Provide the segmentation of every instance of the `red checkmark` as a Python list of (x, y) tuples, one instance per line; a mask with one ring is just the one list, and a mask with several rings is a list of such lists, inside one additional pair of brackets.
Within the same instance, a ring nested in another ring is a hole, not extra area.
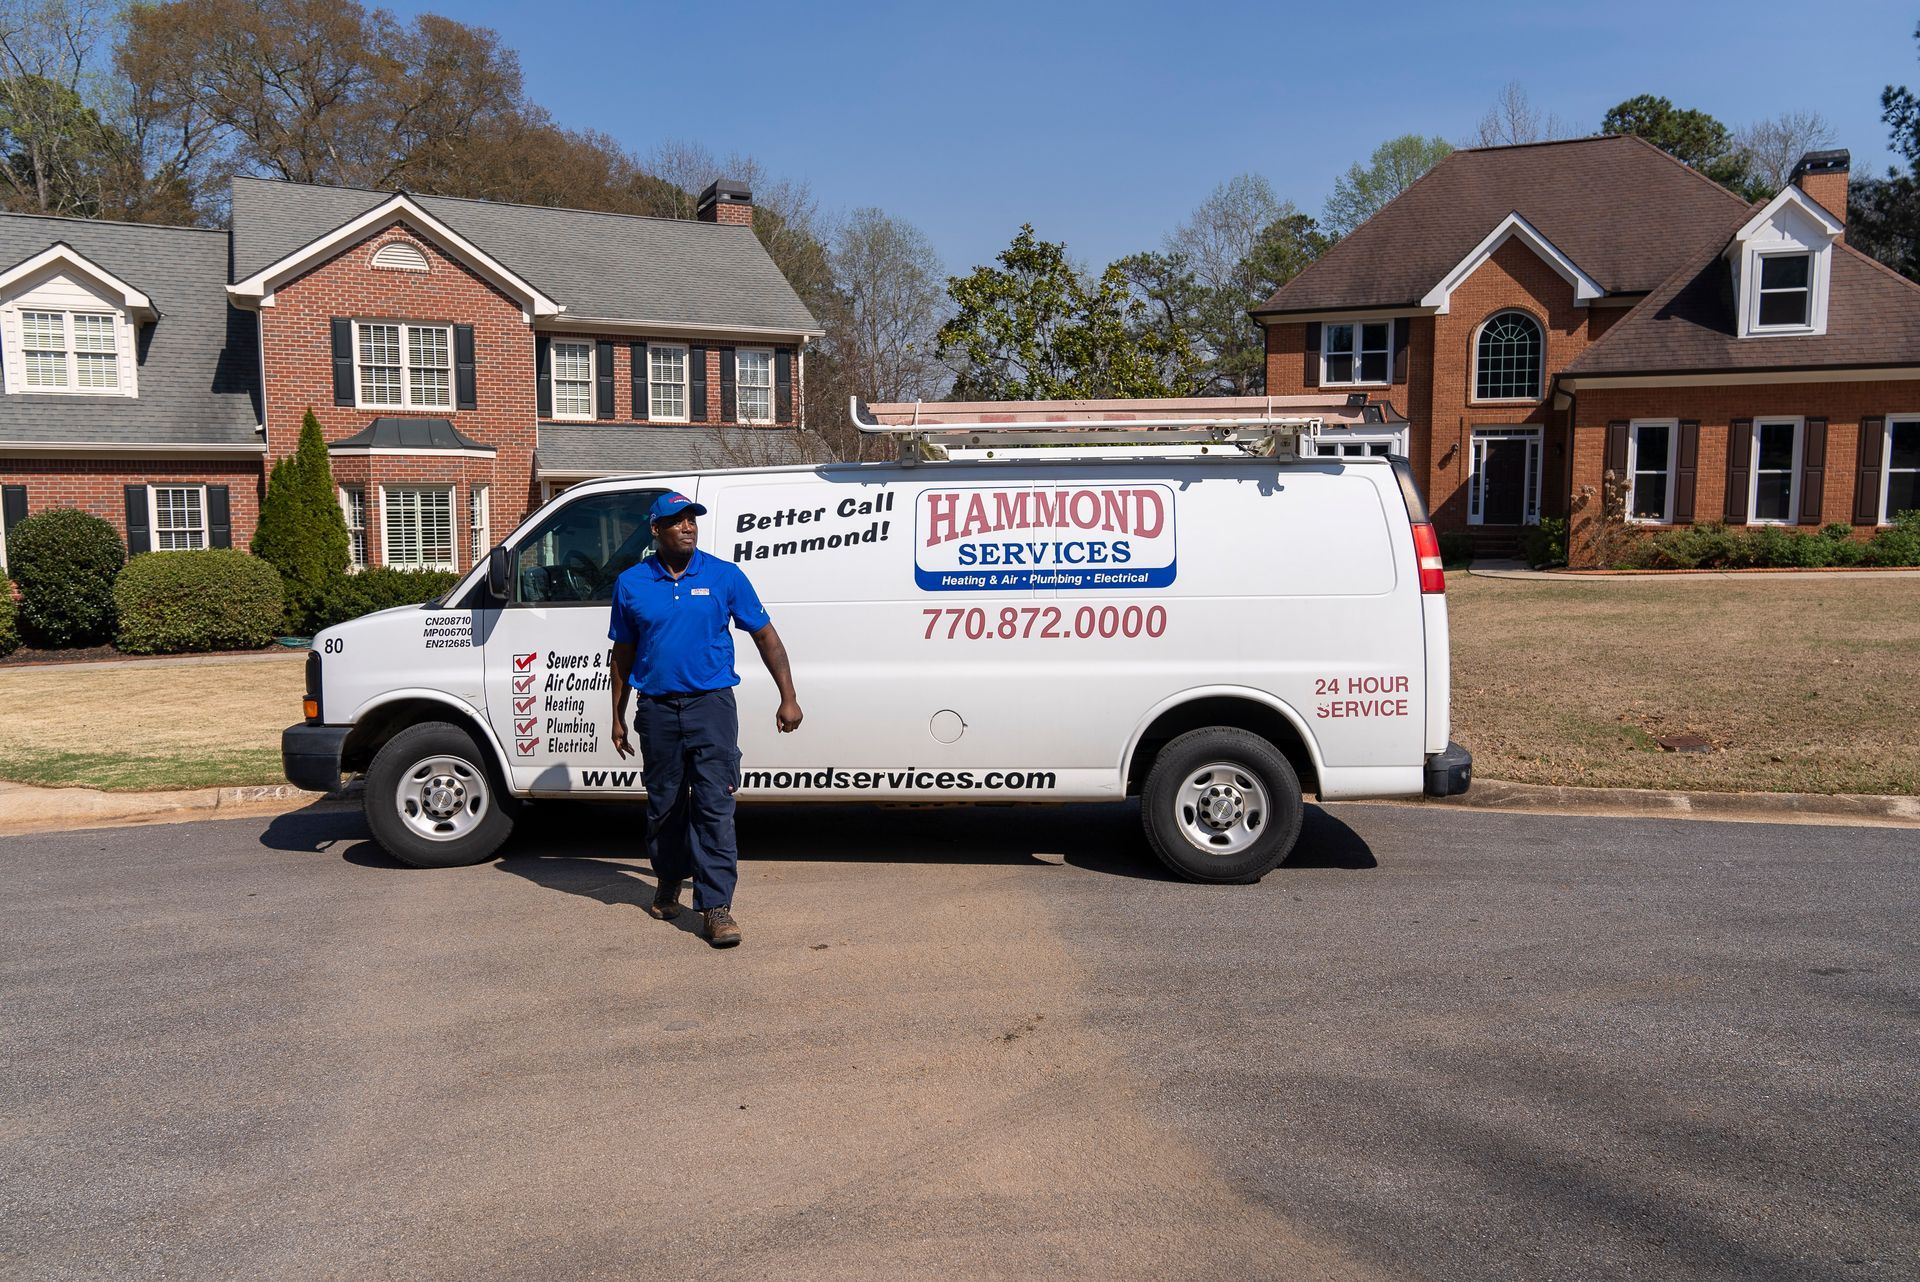
[(527, 734), (533, 731), (538, 722), (538, 718), (534, 717), (521, 721), (516, 721), (516, 730), (517, 734)]
[(539, 742), (538, 737), (517, 739), (517, 749), (519, 756), (532, 755), (535, 751)]
[(522, 698), (514, 698), (513, 703), (515, 713), (523, 715), (531, 711), (536, 700), (536, 696), (529, 696)]
[(538, 652), (515, 655), (514, 662), (516, 669), (523, 672), (530, 668), (536, 660)]
[(514, 694), (525, 694), (531, 689), (536, 677), (534, 673), (523, 676), (514, 676), (513, 681)]

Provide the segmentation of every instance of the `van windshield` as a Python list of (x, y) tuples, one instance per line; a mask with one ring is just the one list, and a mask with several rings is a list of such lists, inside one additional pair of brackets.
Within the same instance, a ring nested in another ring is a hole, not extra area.
[(618, 575), (652, 553), (653, 539), (647, 516), (652, 504), (666, 490), (651, 489), (588, 495), (561, 508), (534, 529), (515, 547), (512, 598), (521, 603), (610, 601)]

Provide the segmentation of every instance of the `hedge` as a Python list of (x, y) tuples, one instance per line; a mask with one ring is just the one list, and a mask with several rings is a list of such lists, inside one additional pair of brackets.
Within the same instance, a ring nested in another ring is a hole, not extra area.
[(1920, 510), (1900, 513), (1890, 525), (1865, 542), (1852, 538), (1852, 528), (1844, 523), (1830, 523), (1816, 532), (1784, 527), (1733, 528), (1721, 522), (1705, 522), (1689, 527), (1659, 532), (1639, 542), (1618, 568), (1643, 569), (1687, 569), (1875, 566), (1882, 567), (1920, 566)]
[(284, 616), (285, 604), (281, 578), (269, 564), (235, 548), (152, 553), (137, 556), (122, 570), (114, 586), (114, 602), (118, 612), (117, 648), (129, 653), (148, 654), (261, 648), (272, 641)]
[(19, 616), (23, 633), (36, 644), (47, 647), (79, 647), (102, 643), (112, 637), (114, 620), (113, 583), (126, 558), (124, 543), (109, 522), (72, 508), (54, 508), (33, 515), (19, 522), (8, 534), (9, 569), (21, 592)]
[(12, 584), (5, 578), (0, 576), (0, 657), (4, 657), (18, 647), (20, 639), (17, 623), (17, 612), (12, 593)]
[(418, 604), (438, 597), (460, 581), (461, 575), (453, 572), (424, 570), (414, 571), (378, 567), (365, 569), (356, 574), (336, 576), (315, 600), (310, 620), (313, 631), (368, 614), (397, 606)]

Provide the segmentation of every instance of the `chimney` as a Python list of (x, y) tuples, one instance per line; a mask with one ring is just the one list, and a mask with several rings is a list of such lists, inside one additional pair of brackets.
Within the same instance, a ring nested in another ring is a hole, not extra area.
[(700, 195), (697, 208), (698, 220), (715, 223), (751, 226), (753, 209), (751, 192), (744, 184), (734, 180), (720, 179), (709, 184)]
[(1795, 164), (1790, 181), (1844, 225), (1846, 221), (1849, 186), (1850, 154), (1845, 148), (1808, 152)]

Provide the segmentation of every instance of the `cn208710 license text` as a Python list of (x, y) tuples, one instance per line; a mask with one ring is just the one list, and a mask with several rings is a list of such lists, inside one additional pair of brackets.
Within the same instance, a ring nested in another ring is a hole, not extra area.
[(1069, 608), (1055, 606), (923, 608), (925, 623), (924, 640), (985, 640), (1159, 638), (1167, 627), (1167, 608), (1157, 605), (1091, 605)]

